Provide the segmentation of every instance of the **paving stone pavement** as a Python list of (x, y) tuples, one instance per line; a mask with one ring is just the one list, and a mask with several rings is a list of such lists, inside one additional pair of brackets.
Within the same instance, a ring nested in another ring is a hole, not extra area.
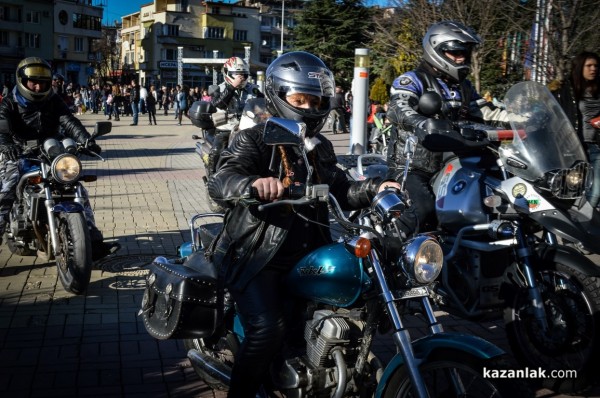
[[(56, 266), (39, 258), (13, 256), (5, 246), (0, 246), (0, 397), (95, 397), (154, 398), (225, 397), (224, 393), (215, 393), (199, 380), (186, 358), (186, 353), (180, 341), (157, 341), (147, 334), (137, 314), (144, 284), (144, 271), (138, 269), (158, 255), (174, 256), (178, 245), (188, 238), (188, 219), (196, 213), (210, 211), (204, 201), (201, 161), (194, 151), (194, 142), (190, 137), (199, 131), (187, 121), (180, 127), (172, 116), (157, 115), (158, 126), (147, 126), (146, 115), (140, 115), (139, 126), (129, 126), (131, 118), (125, 117), (113, 122), (113, 132), (98, 139), (105, 162), (83, 158), (84, 170), (98, 175), (98, 182), (87, 184), (98, 227), (103, 231), (106, 241), (118, 241), (122, 247), (116, 254), (95, 264), (89, 288), (85, 295), (77, 296), (66, 293), (57, 281)], [(438, 315), (447, 329), (464, 331), (486, 338), (508, 351), (501, 322), (470, 323), (440, 311)], [(374, 349), (388, 359), (393, 353), (389, 338), (378, 338)], [(348, 146), (348, 135), (329, 135), (339, 154), (346, 153)], [(91, 132), (96, 121), (104, 120), (104, 116), (87, 113), (79, 117)], [(558, 396), (546, 390), (539, 390), (537, 396)]]

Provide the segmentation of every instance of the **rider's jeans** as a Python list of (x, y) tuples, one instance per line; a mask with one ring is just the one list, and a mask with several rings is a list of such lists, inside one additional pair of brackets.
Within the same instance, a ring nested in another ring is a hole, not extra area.
[(592, 207), (596, 207), (600, 201), (600, 145), (593, 143), (586, 143), (589, 160), (593, 169), (594, 176), (591, 191), (587, 194), (587, 198)]

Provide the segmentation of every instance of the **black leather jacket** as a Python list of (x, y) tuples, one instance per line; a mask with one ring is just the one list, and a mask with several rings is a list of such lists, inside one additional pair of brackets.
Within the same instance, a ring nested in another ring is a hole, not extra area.
[[(252, 183), (259, 178), (266, 177), (282, 178), (281, 158), (276, 148), (268, 146), (262, 141), (262, 124), (236, 134), (227, 149), (222, 152), (217, 171), (208, 181), (208, 190), (213, 199), (228, 208), (225, 217), (225, 226), (212, 249), (214, 261), (219, 265), (226, 285), (242, 290), (251, 278), (270, 262), (281, 250), (289, 249), (295, 242), (285, 241), (289, 234), (297, 237), (299, 233), (296, 228), (306, 226), (289, 207), (284, 206), (272, 208), (262, 212), (258, 211), (256, 204), (245, 204), (243, 198), (250, 196)], [(313, 182), (328, 184), (332, 193), (344, 209), (354, 209), (367, 207), (375, 195), (382, 180), (378, 179), (359, 182), (351, 182), (342, 170), (338, 168), (333, 144), (320, 134), (316, 136), (322, 142), (313, 150), (315, 171), (313, 175)], [(331, 241), (329, 229), (324, 226), (315, 226), (311, 224), (310, 244), (300, 250), (305, 254)], [(304, 183), (306, 178), (305, 166), (295, 148), (285, 147), (288, 159), (293, 167), (293, 181)], [(325, 225), (329, 224), (328, 210), (324, 204), (313, 208), (306, 208), (297, 210)]]
[(22, 144), (29, 140), (39, 140), (59, 136), (61, 126), (64, 131), (64, 135), (73, 139), (79, 143), (83, 143), (91, 137), (80, 121), (74, 116), (65, 103), (57, 94), (53, 93), (47, 100), (40, 103), (30, 103), (27, 107), (17, 102), (14, 91), (0, 103), (0, 120), (4, 120), (8, 123), (0, 123), (0, 145)]
[[(415, 71), (407, 72), (394, 80), (391, 90), (390, 108), (387, 113), (387, 118), (394, 125), (388, 151), (388, 173), (387, 178), (397, 180), (402, 174), (405, 163), (404, 148), (406, 140), (411, 133), (416, 134), (420, 142), (427, 133), (418, 127), (431, 117), (438, 119), (444, 119), (454, 122), (465, 120), (482, 123), (492, 121), (502, 123), (507, 121), (506, 112), (481, 98), (472, 85), (470, 81), (466, 80), (459, 84), (448, 83), (440, 78), (436, 78), (426, 65), (422, 65)], [(443, 153), (429, 151), (419, 144), (416, 148), (413, 159), (411, 168), (430, 174), (437, 172), (442, 164)], [(423, 115), (419, 109), (419, 99), (427, 91), (437, 92), (442, 98), (442, 111), (435, 115)]]

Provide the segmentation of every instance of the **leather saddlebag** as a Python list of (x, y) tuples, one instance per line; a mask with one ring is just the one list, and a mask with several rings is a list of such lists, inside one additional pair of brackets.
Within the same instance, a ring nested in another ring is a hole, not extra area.
[(219, 315), (219, 301), (217, 297), (217, 270), (213, 263), (204, 256), (204, 251), (199, 251), (189, 256), (185, 262), (169, 261), (163, 257), (158, 257), (148, 266), (149, 272), (146, 278), (147, 285), (143, 296), (141, 314), (143, 318), (144, 325), (148, 333), (156, 339), (166, 339), (204, 338), (212, 335), (217, 327)]

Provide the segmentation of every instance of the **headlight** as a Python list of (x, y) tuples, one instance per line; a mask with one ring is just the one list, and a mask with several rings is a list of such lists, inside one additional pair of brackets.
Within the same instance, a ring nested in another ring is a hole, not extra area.
[(562, 199), (571, 199), (581, 197), (588, 188), (589, 190), (590, 179), (590, 175), (592, 175), (592, 170), (588, 163), (581, 162), (571, 169), (564, 169), (549, 173), (549, 184), (550, 190), (555, 197)]
[(56, 158), (52, 163), (51, 170), (54, 177), (58, 182), (63, 183), (69, 183), (75, 181), (79, 178), (82, 169), (81, 163), (77, 157), (69, 154), (63, 154)]
[(404, 249), (401, 261), (405, 271), (410, 277), (414, 281), (420, 284), (428, 284), (434, 281), (442, 270), (443, 264), (443, 253), (441, 247), (437, 241), (431, 237), (422, 235), (415, 238), (408, 243)]

